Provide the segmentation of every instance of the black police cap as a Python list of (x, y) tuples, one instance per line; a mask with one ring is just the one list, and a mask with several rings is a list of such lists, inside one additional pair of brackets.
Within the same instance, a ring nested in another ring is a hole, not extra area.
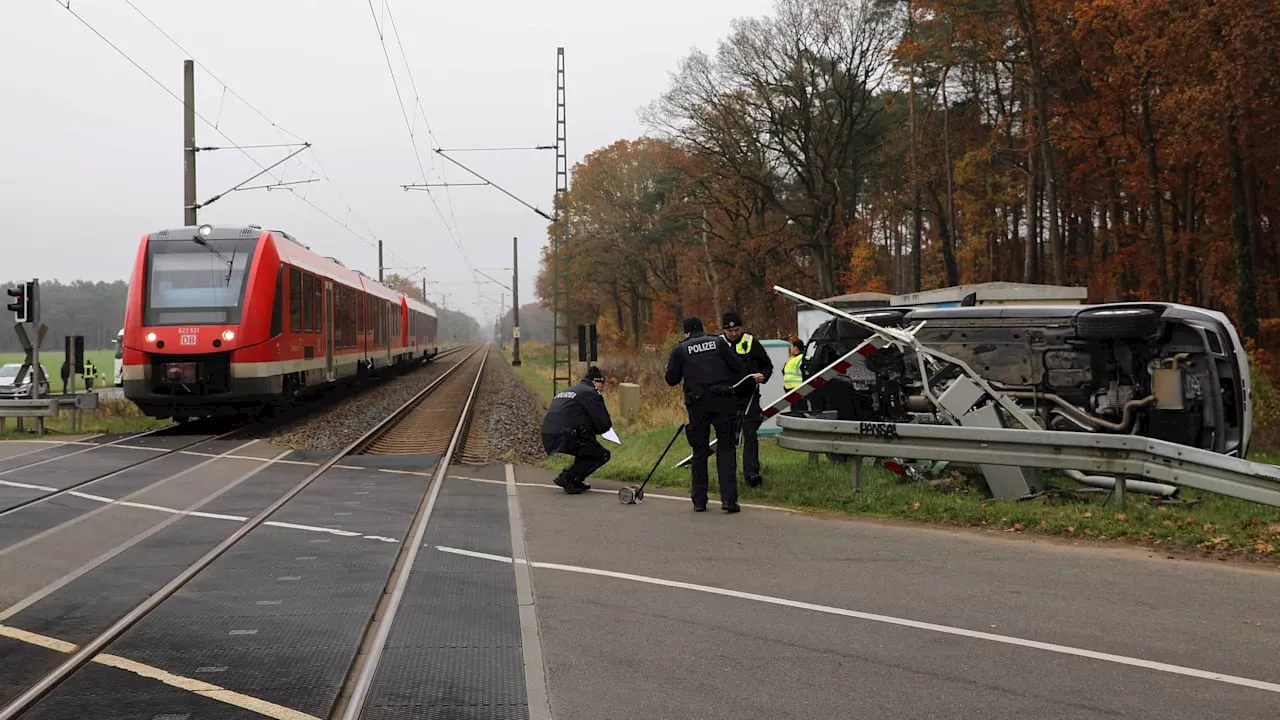
[(601, 370), (595, 365), (589, 367), (584, 378), (585, 381), (593, 381), (605, 382), (605, 376)]
[(690, 333), (703, 331), (704, 328), (701, 319), (697, 317), (688, 317), (683, 322), (683, 332)]
[(730, 311), (723, 315), (721, 324), (723, 329), (729, 329), (743, 326), (742, 319), (738, 313)]

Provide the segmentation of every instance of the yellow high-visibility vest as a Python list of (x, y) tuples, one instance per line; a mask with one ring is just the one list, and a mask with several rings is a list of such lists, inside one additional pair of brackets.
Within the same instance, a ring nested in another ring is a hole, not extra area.
[(783, 378), (784, 390), (790, 390), (795, 388), (803, 383), (803, 378), (800, 367), (803, 360), (803, 354), (798, 354), (790, 357), (784, 365)]
[(753, 338), (750, 333), (744, 333), (738, 342), (734, 346), (737, 354), (746, 356), (750, 351), (752, 346)]

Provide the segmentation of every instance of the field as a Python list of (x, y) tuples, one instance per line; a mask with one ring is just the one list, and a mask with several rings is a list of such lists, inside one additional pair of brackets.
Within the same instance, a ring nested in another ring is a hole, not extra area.
[[(114, 349), (94, 350), (86, 349), (85, 354), (86, 361), (92, 361), (97, 368), (100, 380), (96, 383), (95, 387), (112, 386), (114, 355)], [(60, 374), (61, 365), (65, 357), (63, 350), (60, 346), (55, 350), (47, 350), (41, 353), (41, 363), (48, 371), (52, 391), (56, 393), (62, 390)], [(24, 361), (24, 355), (20, 353), (0, 353), (0, 365), (12, 363), (20, 363)], [(77, 385), (79, 389), (83, 390), (82, 380), (77, 379)]]
[[(85, 433), (120, 433), (135, 432), (162, 425), (166, 421), (158, 421), (143, 416), (133, 404), (114, 391), (113, 378), (114, 350), (85, 350), (86, 359), (92, 361), (97, 367), (99, 378), (94, 390), (111, 390), (99, 398), (100, 409), (93, 411), (84, 411), (81, 424)], [(65, 354), (59, 349), (42, 355), (41, 363), (49, 373), (51, 393), (59, 394), (63, 388), (59, 373)], [(31, 437), (31, 429), (35, 427), (35, 420), (29, 418), (24, 421), (25, 431), (16, 430), (17, 420), (11, 418), (6, 420), (4, 430), (0, 435), (0, 439), (10, 439)], [(65, 412), (58, 417), (46, 419), (45, 424), (47, 435), (54, 436), (70, 434), (71, 420), (69, 413)], [(20, 363), (25, 359), (21, 353), (0, 353), (0, 364)], [(82, 380), (77, 378), (77, 389), (83, 391)]]
[[(808, 454), (782, 449), (771, 438), (760, 439), (764, 486), (755, 490), (740, 483), (740, 502), (775, 505), (816, 512), (970, 526), (1012, 533), (1029, 533), (1095, 541), (1117, 540), (1140, 543), (1148, 547), (1188, 550), (1219, 557), (1241, 556), (1280, 563), (1280, 508), (1183, 489), (1180, 501), (1170, 502), (1130, 493), (1124, 509), (1107, 502), (1107, 494), (1088, 490), (1064, 477), (1051, 479), (1055, 491), (1028, 502), (993, 501), (959, 476), (935, 484), (905, 481), (866, 460), (860, 490), (852, 489), (850, 467), (823, 457), (811, 464)], [(664, 351), (637, 358), (602, 356), (598, 364), (610, 376), (611, 390), (616, 377), (641, 384), (646, 406), (636, 421), (615, 423), (624, 445), (605, 444), (614, 457), (597, 475), (602, 478), (638, 483), (646, 476), (684, 418), (676, 389), (668, 388), (657, 373), (666, 356)], [(551, 396), (550, 348), (524, 345), (519, 374), (545, 405)], [(679, 438), (649, 483), (681, 495), (688, 494), (689, 472), (672, 467), (690, 452), (686, 440)], [(545, 461), (546, 468), (561, 469), (571, 460), (558, 455)], [(1258, 452), (1251, 460), (1276, 463), (1280, 455)], [(616, 390), (605, 392), (611, 412), (617, 413)], [(710, 463), (712, 499), (716, 490), (713, 459)], [(575, 376), (586, 369), (575, 360)]]

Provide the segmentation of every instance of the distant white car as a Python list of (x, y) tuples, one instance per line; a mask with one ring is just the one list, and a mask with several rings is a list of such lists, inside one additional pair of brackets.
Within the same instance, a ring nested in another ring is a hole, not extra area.
[(123, 348), (124, 330), (120, 329), (114, 343), (115, 347), (114, 362), (114, 383), (116, 387), (123, 387)]
[[(15, 383), (19, 370), (23, 366), (19, 363), (0, 365), (0, 399), (24, 399), (32, 397), (32, 385), (33, 373), (29, 370), (20, 385)], [(49, 393), (48, 370), (42, 366), (43, 374), (43, 380), (41, 384), (41, 393), (43, 397), (48, 397)]]

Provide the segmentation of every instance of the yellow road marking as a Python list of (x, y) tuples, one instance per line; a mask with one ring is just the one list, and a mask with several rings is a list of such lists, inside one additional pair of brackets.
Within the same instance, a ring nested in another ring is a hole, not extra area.
[[(246, 695), (202, 681), (181, 676), (119, 656), (110, 654), (100, 654), (91, 660), (96, 663), (126, 671), (184, 690), (276, 720), (321, 720), (314, 716), (264, 700)], [(0, 625), (0, 636), (9, 638), (66, 654), (74, 652), (78, 646), (59, 639), (34, 633), (10, 626)]]

